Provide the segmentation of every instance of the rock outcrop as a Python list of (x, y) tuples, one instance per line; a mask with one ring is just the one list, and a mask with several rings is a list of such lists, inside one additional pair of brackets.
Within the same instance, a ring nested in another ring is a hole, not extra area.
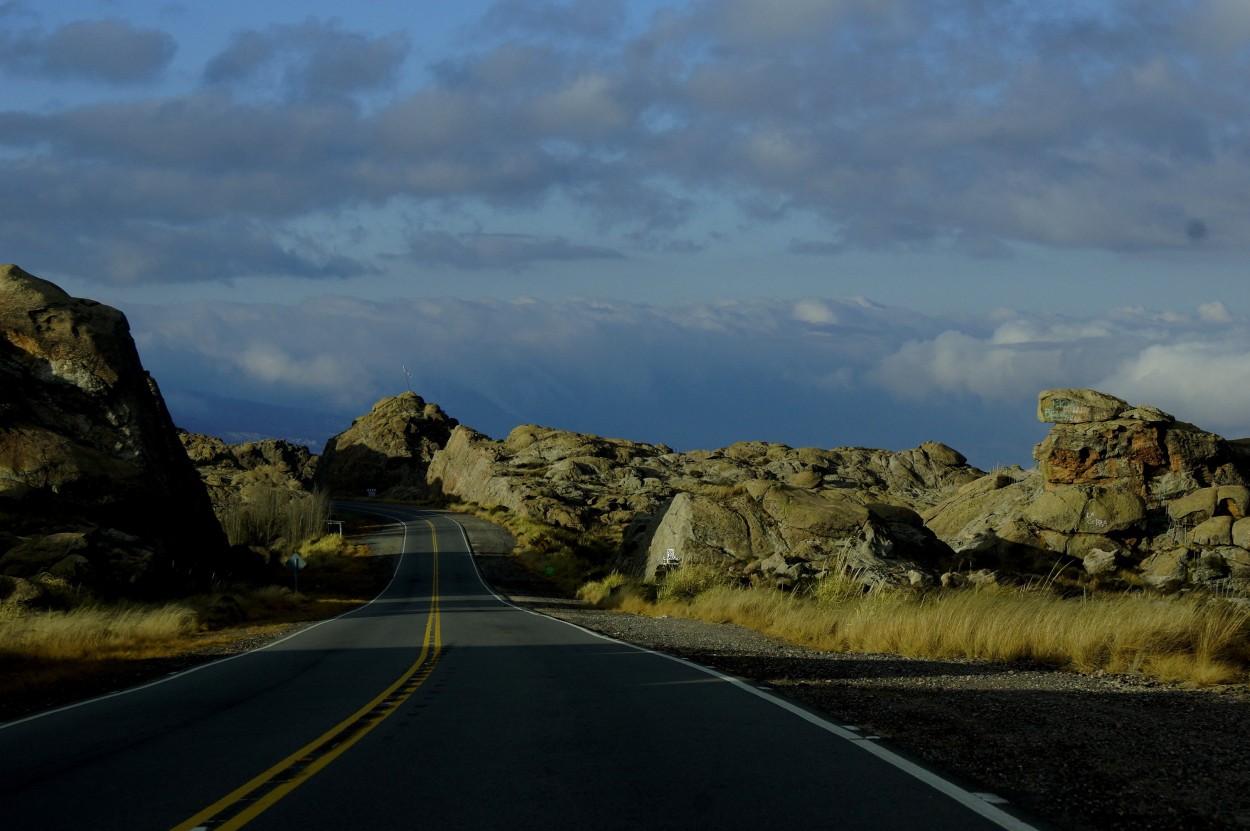
[(220, 516), (223, 510), (258, 491), (274, 489), (290, 492), (311, 492), (317, 459), (307, 447), (279, 439), (269, 439), (230, 445), (215, 437), (179, 430), (179, 437), (188, 455), (204, 482), (215, 512)]
[(429, 465), (428, 478), (434, 492), (487, 506), (501, 505), (518, 514), (576, 531), (605, 530), (623, 540), (620, 568), (650, 578), (670, 547), (688, 562), (712, 563), (747, 579), (788, 586), (836, 567), (851, 570), (871, 586), (891, 579), (930, 580), (950, 550), (925, 529), (915, 509), (932, 505), (944, 492), (981, 476), (960, 454), (936, 442), (898, 453), (857, 448), (817, 449), (748, 441), (718, 450), (675, 453), (671, 448), (526, 425), (498, 442), (461, 425)]
[(411, 391), (378, 401), (369, 413), (354, 420), (350, 428), (327, 442), (316, 468), (313, 484), (320, 489), (334, 496), (364, 496), (370, 493), (387, 498), (420, 500), (427, 497), (426, 470), (434, 454), (447, 443), (458, 422), (445, 414), (437, 404), (429, 403)]
[(1250, 480), (1242, 448), (1150, 406), (1133, 407), (1123, 400), (1096, 391), (1059, 389), (1040, 393), (1038, 419), (1055, 424), (1047, 438), (1035, 448), (1036, 469), (999, 471), (970, 484), (924, 514), (929, 527), (970, 564), (1025, 573), (1058, 573), (1065, 568), (1089, 576), (1174, 590), (1196, 582), (1241, 590), (1250, 587)]
[(0, 529), (0, 574), (19, 578), (50, 571), (106, 592), (154, 591), (210, 568), (210, 561), (225, 549), (225, 538), (213, 515), (205, 489), (183, 449), (156, 384), (143, 369), (123, 314), (91, 300), (75, 299), (56, 286), (11, 265), (0, 266)]

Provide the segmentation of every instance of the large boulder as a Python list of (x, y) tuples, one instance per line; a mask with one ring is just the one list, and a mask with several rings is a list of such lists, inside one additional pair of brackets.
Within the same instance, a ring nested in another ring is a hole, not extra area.
[[(119, 311), (90, 300), (72, 298), (58, 287), (10, 264), (0, 267), (0, 518), (10, 537), (0, 554), (0, 574), (22, 578), (45, 568), (55, 552), (67, 551), (57, 562), (80, 556), (92, 566), (80, 570), (92, 586), (112, 591), (155, 590), (212, 570), (211, 560), (225, 549), (225, 539), (210, 507), (206, 491), (184, 451), (155, 382), (142, 367), (126, 319)], [(76, 543), (59, 535), (82, 535)]]
[(774, 481), (754, 480), (737, 493), (714, 496), (678, 493), (625, 549), (621, 568), (645, 579), (655, 578), (674, 557), (682, 564), (706, 564), (755, 583), (791, 589), (835, 571), (858, 580), (868, 588), (907, 582), (936, 582), (941, 571), (953, 564), (951, 550), (924, 527), (920, 516), (908, 508), (874, 501), (871, 496), (848, 489), (814, 492)]
[(421, 500), (427, 498), (426, 472), (430, 461), (438, 450), (445, 446), (458, 422), (444, 413), (440, 407), (411, 392), (406, 392), (396, 396), (379, 400), (369, 413), (354, 420), (350, 428), (328, 440), (317, 465), (313, 480), (316, 487), (332, 495), (363, 496), (371, 493), (384, 497)]

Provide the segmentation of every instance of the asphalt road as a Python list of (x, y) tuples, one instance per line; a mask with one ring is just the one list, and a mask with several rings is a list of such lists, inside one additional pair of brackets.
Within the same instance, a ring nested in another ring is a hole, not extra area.
[(0, 726), (0, 827), (7, 829), (248, 829), (668, 828), (1029, 829), (995, 805), (891, 754), (877, 743), (745, 683), (509, 606), (491, 593), (477, 576), (462, 529), (447, 517), (398, 506), (358, 506), (395, 522), (375, 542), (378, 552), (403, 551), (395, 579), (370, 605), (255, 652), (202, 667), (135, 690)]

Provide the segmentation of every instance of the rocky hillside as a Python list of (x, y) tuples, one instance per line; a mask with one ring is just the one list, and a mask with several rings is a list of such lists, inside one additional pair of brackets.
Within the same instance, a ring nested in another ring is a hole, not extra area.
[(114, 309), (89, 300), (72, 298), (59, 288), (12, 265), (0, 265), (0, 571), (12, 590), (13, 580), (46, 572), (111, 593), (157, 590), (200, 572), (225, 549), (225, 539), (211, 509), (207, 493), (182, 447), (157, 386), (142, 367), (124, 315)]
[(428, 403), (415, 393), (408, 392), (378, 401), (369, 413), (354, 420), (350, 428), (327, 441), (316, 468), (314, 483), (316, 487), (334, 496), (361, 497), (371, 493), (388, 498), (421, 500), (428, 496), (426, 477), (427, 466), (437, 450), (446, 445), (457, 422), (445, 414), (437, 404)]

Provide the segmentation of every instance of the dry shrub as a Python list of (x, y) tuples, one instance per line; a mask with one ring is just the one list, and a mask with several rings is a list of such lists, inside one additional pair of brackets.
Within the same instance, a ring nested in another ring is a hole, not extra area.
[(346, 568), (357, 562), (362, 558), (372, 556), (368, 546), (356, 543), (347, 538), (337, 534), (330, 534), (306, 540), (299, 546), (298, 553), (308, 562), (309, 566), (323, 569)]
[(256, 546), (282, 551), (286, 555), (296, 550), (301, 543), (324, 534), (329, 513), (329, 501), (325, 494), (271, 487), (249, 492), (247, 499), (223, 509), (220, 519), (231, 545)]
[(611, 609), (620, 609), (632, 599), (645, 606), (653, 596), (654, 592), (637, 580), (614, 571), (602, 579), (589, 582), (578, 589), (577, 596), (584, 601), (598, 608)]

